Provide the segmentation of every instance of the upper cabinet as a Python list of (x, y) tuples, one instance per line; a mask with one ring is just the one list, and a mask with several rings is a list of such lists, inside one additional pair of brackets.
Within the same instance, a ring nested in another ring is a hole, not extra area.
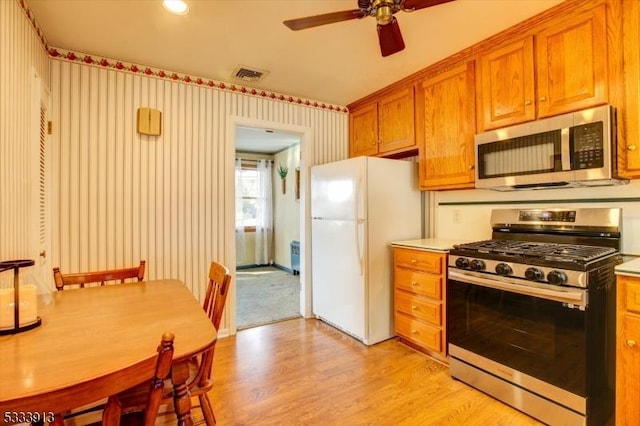
[(480, 126), (486, 130), (507, 126), (535, 119), (534, 65), (533, 37), (530, 36), (480, 56), (478, 70), (478, 121)]
[(605, 5), (601, 5), (572, 18), (557, 22), (536, 35), (536, 58), (538, 93), (538, 117), (546, 117), (606, 103), (608, 99), (607, 46), (607, 30)]
[(602, 4), (592, 9), (569, 18), (555, 19), (544, 29), (536, 33), (488, 52), (479, 56), (478, 85), (478, 120), (482, 131), (493, 129), (603, 104), (608, 101), (607, 38), (606, 6)]
[(625, 102), (625, 108), (619, 113), (618, 122), (622, 124), (623, 138), (619, 137), (618, 149), (619, 167), (619, 173), (623, 176), (629, 178), (640, 178), (640, 1), (623, 1), (623, 33), (625, 34), (623, 42), (623, 82)]
[(349, 112), (349, 130), (350, 134), (349, 149), (349, 157), (365, 155), (378, 155), (378, 108), (376, 102), (362, 106)]
[(414, 124), (414, 95), (413, 86), (398, 89), (377, 99), (350, 109), (350, 134), (349, 153), (350, 157), (365, 155), (374, 156), (383, 156), (405, 152), (416, 148)]
[(420, 150), (419, 181), (422, 190), (443, 189), (473, 188), (475, 179), (474, 163), (475, 105), (475, 78), (474, 63), (471, 61), (420, 82), (417, 86), (416, 118), (418, 143)]

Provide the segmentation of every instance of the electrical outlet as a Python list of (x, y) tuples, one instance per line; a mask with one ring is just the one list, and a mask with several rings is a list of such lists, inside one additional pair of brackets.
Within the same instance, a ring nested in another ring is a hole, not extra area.
[(461, 220), (460, 215), (461, 217), (461, 212), (459, 209), (455, 209), (454, 211), (453, 209), (452, 217), (453, 223), (457, 223), (456, 224), (460, 223)]

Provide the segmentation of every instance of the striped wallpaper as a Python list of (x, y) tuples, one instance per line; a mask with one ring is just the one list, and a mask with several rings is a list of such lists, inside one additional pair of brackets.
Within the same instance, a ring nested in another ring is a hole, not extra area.
[(37, 245), (32, 243), (38, 239), (37, 215), (38, 203), (37, 192), (33, 193), (37, 183), (38, 151), (33, 148), (38, 146), (38, 136), (34, 128), (38, 127), (37, 117), (33, 117), (32, 102), (36, 86), (34, 76), (38, 75), (45, 89), (49, 84), (49, 57), (40, 37), (25, 15), (17, 1), (0, 1), (0, 261), (24, 258), (36, 259), (39, 253)]
[[(209, 263), (214, 259), (235, 266), (235, 239), (233, 233), (233, 163), (234, 155), (233, 128), (235, 124), (265, 125), (297, 130), (307, 135), (301, 146), (305, 171), (312, 165), (346, 158), (348, 138), (348, 115), (344, 113), (253, 96), (52, 58), (51, 63), (52, 117), (54, 125), (51, 170), (56, 186), (52, 218), (52, 262), (69, 271), (101, 269), (137, 264), (141, 258), (147, 261), (146, 279), (166, 277), (181, 279), (199, 299), (204, 294)], [(157, 137), (140, 135), (136, 132), (136, 112), (139, 107), (157, 108), (162, 112), (162, 135)]]

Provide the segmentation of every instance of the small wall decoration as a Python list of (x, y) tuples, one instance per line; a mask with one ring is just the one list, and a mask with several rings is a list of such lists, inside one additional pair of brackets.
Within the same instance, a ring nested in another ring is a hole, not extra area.
[(155, 109), (142, 107), (138, 109), (137, 114), (137, 129), (138, 133), (145, 135), (158, 136), (161, 134), (161, 117), (162, 115), (160, 111)]
[(282, 193), (285, 194), (286, 192), (286, 177), (288, 173), (288, 168), (281, 165), (279, 165), (277, 171), (281, 179), (282, 183)]

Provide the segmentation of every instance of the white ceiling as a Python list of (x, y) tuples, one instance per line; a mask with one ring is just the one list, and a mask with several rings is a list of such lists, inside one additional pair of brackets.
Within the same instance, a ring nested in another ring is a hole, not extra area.
[[(385, 58), (380, 55), (374, 18), (369, 17), (294, 32), (283, 25), (282, 21), (306, 16), (357, 8), (357, 0), (189, 0), (190, 12), (184, 16), (171, 15), (164, 10), (159, 0), (26, 0), (50, 46), (184, 74), (276, 92), (282, 94), (343, 106), (442, 59), (556, 4), (562, 0), (459, 0), (410, 13), (400, 12), (396, 13), (406, 46), (405, 50)], [(258, 84), (235, 81), (231, 73), (239, 65), (266, 70), (270, 73)]]

